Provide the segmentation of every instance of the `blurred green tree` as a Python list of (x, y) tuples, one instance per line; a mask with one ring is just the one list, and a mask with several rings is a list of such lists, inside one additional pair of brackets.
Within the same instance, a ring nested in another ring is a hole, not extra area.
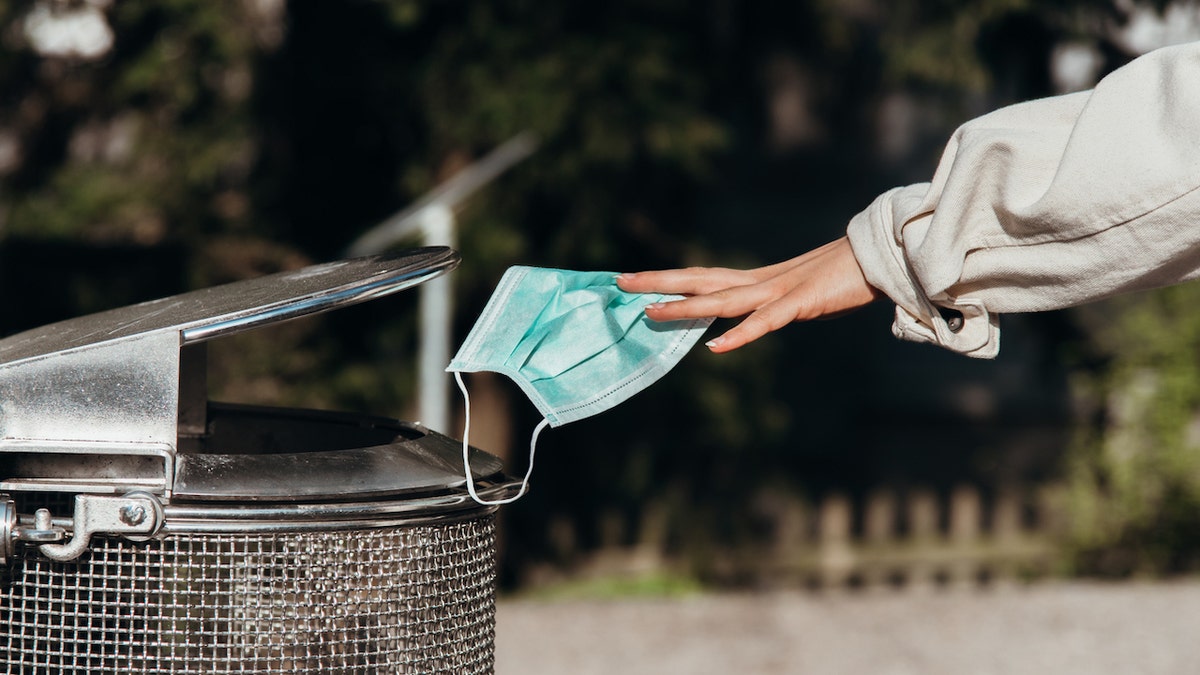
[(1189, 284), (1110, 300), (1074, 311), (1083, 328), (1082, 363), (1076, 374), (1076, 398), (1080, 403), (1081, 419), (1067, 473), (1069, 490), (1066, 494), (1075, 569), (1082, 573), (1112, 576), (1176, 574), (1200, 569), (1200, 448), (1200, 315), (1195, 311), (1200, 285)]

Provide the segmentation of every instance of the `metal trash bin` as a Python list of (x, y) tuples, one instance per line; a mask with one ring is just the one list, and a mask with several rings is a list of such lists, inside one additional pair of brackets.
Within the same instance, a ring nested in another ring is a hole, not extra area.
[[(493, 671), (495, 552), (494, 509), (472, 501), (464, 489), (460, 444), (419, 425), (364, 415), (210, 403), (207, 399), (205, 346), (209, 339), (401, 291), (456, 266), (459, 256), (448, 248), (429, 248), (401, 254), (342, 261), (213, 288), (62, 322), (0, 340), (0, 667), (4, 673), (484, 673)], [(506, 497), (517, 489), (494, 456), (473, 450), (472, 473), (490, 498)]]

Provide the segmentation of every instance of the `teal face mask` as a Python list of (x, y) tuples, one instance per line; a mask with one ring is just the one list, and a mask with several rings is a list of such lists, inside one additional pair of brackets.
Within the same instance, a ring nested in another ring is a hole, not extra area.
[(502, 373), (516, 382), (544, 417), (531, 437), (529, 469), (517, 497), (497, 502), (482, 502), (475, 492), (469, 467), (465, 467), (469, 492), (478, 502), (491, 504), (512, 502), (526, 492), (538, 435), (547, 425), (555, 427), (600, 413), (622, 403), (666, 374), (695, 344), (713, 319), (657, 323), (644, 316), (645, 305), (680, 297), (626, 292), (617, 287), (614, 273), (514, 267), (507, 271), (446, 372), (453, 372), (467, 403), (467, 427), (464, 431), (464, 464), (469, 433), (469, 398), (460, 373), (486, 371)]

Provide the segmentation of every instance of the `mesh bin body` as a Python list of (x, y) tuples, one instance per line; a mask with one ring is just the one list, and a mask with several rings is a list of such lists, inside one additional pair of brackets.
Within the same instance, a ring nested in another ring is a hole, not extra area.
[(493, 515), (487, 514), (456, 522), (328, 532), (317, 531), (257, 534), (173, 534), (138, 544), (118, 537), (98, 537), (80, 560), (56, 563), (31, 552), (10, 566), (0, 596), (0, 663), (5, 673), (125, 674), (292, 673), (491, 673), (493, 664), (495, 559)]
[(516, 490), (497, 459), (419, 425), (357, 414), (218, 404), (207, 399), (207, 344), (212, 339), (392, 294), (454, 268), (459, 256), (449, 248), (438, 247), (317, 265), (72, 319), (0, 339), (0, 671), (9, 674), (324, 673), (491, 673), (493, 653), (495, 562), (494, 509), (473, 502), (464, 489), (464, 463), (487, 499), (502, 499)]

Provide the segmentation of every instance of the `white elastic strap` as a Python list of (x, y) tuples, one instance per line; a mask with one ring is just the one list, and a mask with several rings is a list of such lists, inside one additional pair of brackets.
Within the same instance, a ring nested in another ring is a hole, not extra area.
[(529, 480), (533, 470), (537, 439), (542, 431), (548, 426), (549, 420), (543, 419), (536, 427), (531, 437), (528, 468), (519, 491), (515, 496), (506, 499), (491, 501), (484, 500), (479, 497), (476, 491), (471, 470), (469, 457), (470, 409), (469, 395), (459, 371), (455, 371), (454, 376), (464, 399), (464, 413), (465, 419), (463, 435), (463, 462), (467, 488), (470, 495), (477, 503), (484, 505), (502, 505), (514, 502), (525, 494), (528, 488)]

